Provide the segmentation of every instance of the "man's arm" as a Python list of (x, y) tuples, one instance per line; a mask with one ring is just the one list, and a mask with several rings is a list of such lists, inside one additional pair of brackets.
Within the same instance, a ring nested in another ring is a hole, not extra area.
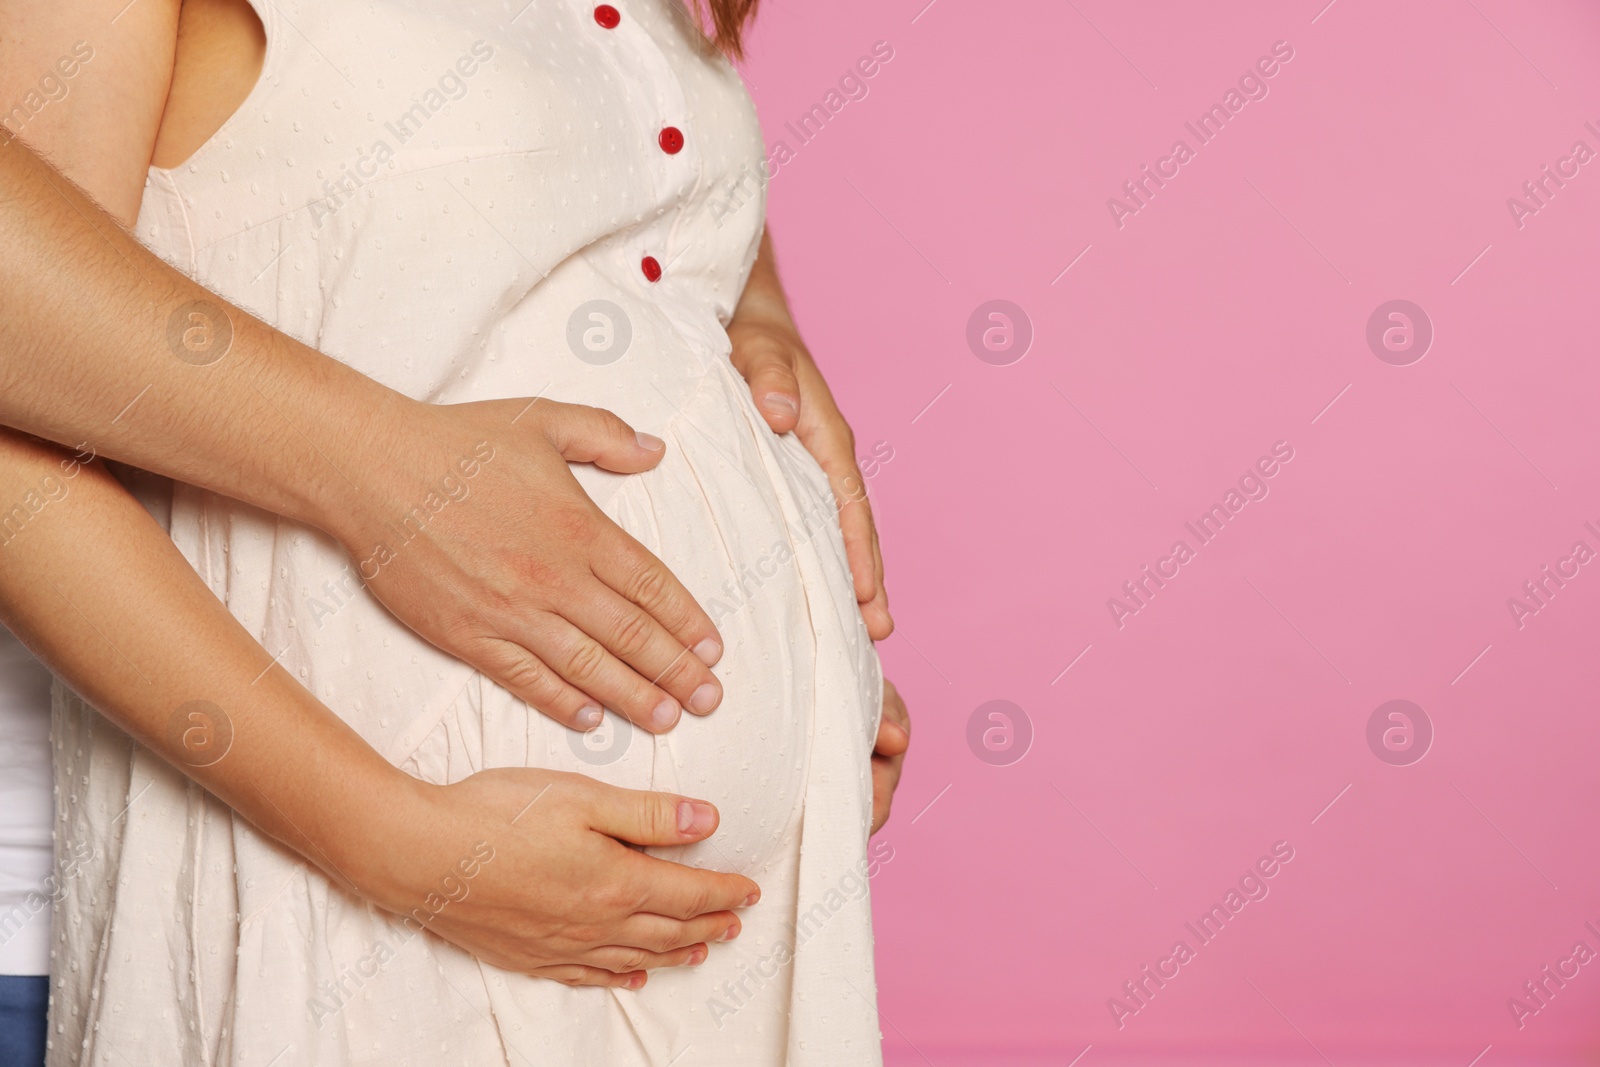
[(653, 733), (672, 728), (683, 708), (706, 714), (720, 701), (721, 688), (709, 670), (722, 651), (713, 623), (663, 565), (592, 505), (566, 464), (580, 461), (631, 474), (659, 463), (662, 445), (606, 412), (548, 401), (436, 406), (412, 401), (233, 308), (151, 254), (123, 230), (136, 213), (173, 70), (176, 0), (0, 0), (0, 90), (28, 103), (36, 77), (51, 77), (60, 43), (96, 38), (95, 57), (76, 71), (69, 91), (34, 110), (29, 104), (0, 133), (0, 423), (231, 496), (326, 531), (359, 559), (370, 555), (386, 523), (425, 497), (441, 475), (485, 443), (505, 459), (486, 469), (471, 499), (442, 516), (368, 587), (397, 617), (440, 648), (479, 669), (551, 717), (572, 726), (593, 726), (607, 705)]
[[(491, 964), (580, 984), (639, 985), (643, 969), (696, 962), (712, 943), (740, 926), (733, 912), (759, 890), (747, 877), (699, 870), (646, 856), (618, 842), (673, 846), (703, 839), (715, 830), (718, 815), (710, 804), (673, 795), (617, 789), (581, 776), (531, 769), (493, 771), (445, 787), (418, 782), (391, 765), (269, 657), (215, 597), (144, 508), (98, 463), (0, 429), (0, 506), (19, 505), (29, 518), (0, 526), (0, 619), (85, 700), (260, 828), (349, 890), (439, 933)], [(424, 903), (463, 860), (482, 861), (469, 896), (436, 915)], [(512, 823), (536, 796), (542, 799), (532, 818)]]
[[(247, 818), (342, 884), (396, 913), (407, 914), (489, 962), (570, 982), (638, 986), (643, 968), (690, 962), (739, 926), (730, 910), (757, 892), (747, 878), (698, 872), (643, 856), (619, 843), (675, 844), (702, 839), (716, 829), (715, 809), (680, 797), (611, 789), (586, 778), (534, 770), (497, 771), (445, 787), (423, 785), (395, 769), (273, 662), (208, 590), (160, 527), (102, 467), (10, 431), (0, 435), (0, 585), (0, 618), (84, 698)], [(113, 218), (16, 140), (0, 150), (0, 247), (34, 258), (0, 266), (0, 331), (23, 348), (0, 347), (8, 385), (34, 388), (26, 403), (0, 388), (0, 395), (64, 437), (100, 447), (122, 419), (102, 417), (106, 393), (161, 368), (158, 350), (117, 317), (170, 294), (207, 297), (127, 239), (118, 227), (135, 213), (171, 67), (174, 0), (151, 0), (114, 10), (97, 0), (0, 0), (0, 94), (85, 25), (118, 25), (125, 36), (96, 37), (105, 84), (99, 97), (81, 69), (68, 101), (97, 101), (94, 112), (52, 103), (24, 115), (23, 130), (117, 213)], [(176, 466), (187, 448), (220, 447), (213, 457), (191, 457), (203, 483), (247, 497), (253, 476), (273, 477), (273, 463), (239, 470), (213, 414), (214, 383), (193, 375), (167, 381), (189, 401), (157, 403), (160, 419), (119, 441), (122, 457), (149, 467)], [(423, 904), (440, 876), (470, 857), (482, 860), (481, 844), (495, 856), (475, 877), (473, 897), (434, 917)], [(288, 354), (362, 390), (360, 378), (290, 342)], [(251, 319), (245, 349), (258, 357), (280, 338)], [(562, 445), (587, 460), (599, 451), (575, 425)], [(510, 817), (542, 794), (541, 815), (512, 830)], [(277, 476), (293, 479), (295, 456), (281, 457)], [(565, 930), (596, 930), (599, 941), (577, 942)], [(285, 447), (282, 435), (265, 439), (268, 449)], [(247, 423), (232, 448), (251, 441)], [(515, 461), (516, 442), (500, 442)]]

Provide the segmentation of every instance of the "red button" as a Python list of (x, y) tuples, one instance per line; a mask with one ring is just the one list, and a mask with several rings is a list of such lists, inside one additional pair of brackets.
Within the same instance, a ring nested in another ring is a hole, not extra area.
[(684, 136), (680, 130), (675, 127), (667, 126), (661, 130), (658, 140), (662, 150), (668, 154), (677, 154), (684, 146)]
[(615, 29), (620, 24), (620, 13), (616, 8), (608, 4), (601, 4), (594, 9), (594, 19), (602, 27), (608, 29)]
[(659, 280), (662, 274), (662, 269), (658, 261), (653, 256), (645, 256), (641, 262), (641, 268), (644, 275), (648, 281), (653, 283)]

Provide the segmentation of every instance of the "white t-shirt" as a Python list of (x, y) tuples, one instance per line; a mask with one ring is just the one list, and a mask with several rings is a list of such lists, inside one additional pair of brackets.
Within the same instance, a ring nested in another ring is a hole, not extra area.
[(50, 741), (50, 672), (10, 633), (0, 626), (0, 975), (47, 975), (51, 909), (45, 886), (53, 865), (52, 827), (53, 813)]

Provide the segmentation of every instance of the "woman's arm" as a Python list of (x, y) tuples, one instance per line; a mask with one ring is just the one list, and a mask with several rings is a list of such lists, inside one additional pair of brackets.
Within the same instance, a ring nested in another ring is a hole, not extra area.
[(137, 215), (153, 147), (162, 119), (173, 69), (181, 0), (0, 0), (0, 146), (15, 135), (46, 151), (54, 165), (91, 191), (112, 216), (130, 221)]
[[(894, 632), (884, 587), (882, 555), (865, 484), (854, 454), (854, 436), (795, 326), (778, 274), (770, 233), (764, 233), (756, 263), (727, 330), (733, 343), (732, 361), (746, 378), (769, 426), (778, 434), (793, 430), (830, 479), (840, 510), (841, 527), (858, 600), (870, 637), (880, 641)], [(905, 704), (893, 684), (885, 680), (883, 708), (872, 763), (874, 805), (873, 834), (886, 823), (910, 741), (910, 718)]]
[[(488, 771), (448, 787), (419, 783), (388, 763), (269, 657), (203, 584), (161, 528), (101, 465), (42, 442), (0, 430), (0, 618), (63, 680), (111, 719), (268, 834), (348, 889), (417, 922), (495, 965), (581, 984), (640, 985), (644, 968), (700, 962), (709, 943), (739, 930), (733, 911), (759, 890), (748, 878), (694, 869), (644, 855), (618, 842), (669, 846), (702, 839), (714, 832), (718, 816), (710, 804), (665, 794), (620, 790), (577, 775), (529, 769)], [(434, 912), (441, 881), (460, 873), (464, 862), (474, 867), (469, 894)]]
[(882, 555), (865, 484), (854, 454), (855, 438), (798, 331), (780, 281), (770, 232), (764, 232), (757, 258), (727, 331), (733, 344), (732, 361), (748, 381), (757, 404), (770, 427), (778, 434), (793, 431), (829, 477), (840, 511), (840, 521), (856, 593), (871, 638), (881, 641), (893, 632), (884, 584)]
[[(370, 557), (387, 524), (425, 500), (439, 480), (486, 441), (502, 459), (486, 467), (470, 498), (444, 512), (367, 586), (397, 617), (440, 648), (473, 666), (553, 718), (581, 728), (597, 724), (606, 705), (653, 733), (671, 728), (683, 709), (709, 713), (722, 694), (709, 669), (722, 652), (714, 624), (664, 565), (593, 506), (566, 466), (584, 461), (629, 474), (659, 463), (663, 445), (603, 411), (542, 400), (439, 406), (412, 401), (232, 307), (158, 259), (121, 228), (134, 220), (174, 68), (178, 0), (0, 0), (0, 102), (24, 101), (0, 132), (0, 423), (244, 500), (328, 532), (358, 560)], [(58, 52), (71, 57), (77, 41), (94, 55), (64, 82)]]

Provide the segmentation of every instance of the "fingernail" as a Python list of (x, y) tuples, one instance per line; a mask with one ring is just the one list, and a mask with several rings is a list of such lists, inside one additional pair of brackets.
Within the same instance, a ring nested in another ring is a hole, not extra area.
[(721, 658), (723, 651), (722, 644), (711, 638), (706, 638), (697, 643), (692, 650), (693, 654), (706, 666), (713, 666)]
[(651, 721), (654, 726), (661, 729), (670, 728), (676, 721), (680, 710), (678, 704), (670, 698), (666, 698), (654, 708), (651, 714)]
[(625, 988), (632, 990), (636, 990), (640, 988), (644, 985), (646, 978), (645, 974), (637, 974), (629, 977), (624, 984)]
[(769, 393), (763, 399), (763, 406), (771, 413), (792, 416), (798, 414), (798, 407), (794, 400), (785, 394), (777, 393)]
[(739, 924), (734, 923), (729, 926), (722, 936), (718, 938), (718, 942), (727, 942), (732, 940), (737, 937), (740, 930)]
[(636, 432), (636, 440), (639, 447), (649, 451), (661, 451), (664, 447), (664, 443), (662, 439), (653, 435), (642, 432)]
[(603, 720), (603, 710), (597, 705), (589, 704), (580, 709), (576, 717), (577, 724), (581, 729), (588, 730), (599, 726)]
[(760, 896), (759, 891), (749, 895), (744, 901), (742, 906), (747, 907), (751, 906), (758, 902)]
[(707, 957), (708, 950), (704, 948), (696, 948), (691, 953), (687, 962), (689, 966), (697, 966), (703, 963)]
[(716, 707), (720, 697), (720, 686), (709, 682), (701, 685), (691, 695), (689, 703), (691, 709), (701, 714), (709, 713)]
[(697, 801), (683, 800), (677, 805), (678, 827), (680, 833), (687, 835), (701, 835), (709, 831), (714, 821), (713, 809), (707, 804)]

